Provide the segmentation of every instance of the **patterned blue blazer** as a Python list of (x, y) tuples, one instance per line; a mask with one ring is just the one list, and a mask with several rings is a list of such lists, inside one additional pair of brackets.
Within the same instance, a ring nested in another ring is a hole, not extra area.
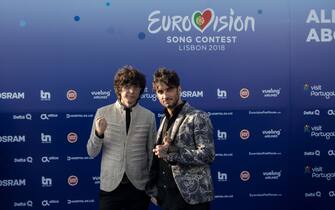
[[(214, 192), (211, 174), (210, 165), (214, 160), (215, 156), (215, 150), (213, 138), (213, 130), (211, 122), (207, 113), (203, 112), (192, 107), (186, 102), (176, 119), (169, 135), (172, 142), (170, 146), (167, 158), (165, 160), (171, 164), (173, 177), (180, 192), (185, 201), (190, 204), (197, 204), (211, 201), (214, 197)], [(147, 186), (147, 193), (152, 196), (157, 196), (157, 188), (155, 185), (157, 171), (151, 171), (151, 180)], [(156, 143), (157, 144), (162, 131), (164, 123), (166, 119), (164, 117), (158, 130)], [(153, 168), (150, 170), (158, 170)]]

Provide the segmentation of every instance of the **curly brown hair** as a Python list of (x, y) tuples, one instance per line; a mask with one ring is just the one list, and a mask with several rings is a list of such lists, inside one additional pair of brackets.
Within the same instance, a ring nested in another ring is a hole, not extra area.
[(154, 74), (153, 81), (152, 86), (153, 84), (153, 90), (156, 91), (157, 85), (159, 83), (163, 83), (167, 85), (169, 87), (179, 87), (180, 85), (180, 81), (179, 77), (175, 71), (171, 70), (168, 69), (164, 67), (160, 67)]
[(117, 72), (114, 78), (114, 90), (116, 95), (119, 100), (121, 99), (121, 88), (129, 85), (133, 85), (138, 87), (142, 90), (140, 90), (139, 98), (144, 91), (146, 83), (146, 80), (144, 75), (137, 69), (130, 65), (126, 65), (126, 66), (121, 67)]

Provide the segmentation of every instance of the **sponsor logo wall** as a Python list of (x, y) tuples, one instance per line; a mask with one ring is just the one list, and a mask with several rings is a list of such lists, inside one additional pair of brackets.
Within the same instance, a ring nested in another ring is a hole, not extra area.
[[(182, 97), (192, 105), (207, 112), (213, 122), (213, 135), (216, 147), (216, 157), (212, 167), (212, 175), (215, 187), (215, 198), (211, 209), (307, 209), (331, 209), (335, 196), (335, 168), (333, 162), (335, 158), (335, 109), (334, 60), (335, 2), (324, 0), (307, 2), (302, 0), (278, 0), (265, 3), (261, 0), (255, 0), (251, 3), (243, 0), (232, 1), (182, 2), (173, 0), (168, 2), (146, 1), (110, 1), (78, 2), (74, 5), (65, 0), (43, 3), (33, 0), (27, 8), (14, 2), (0, 3), (1, 22), (0, 59), (0, 152), (0, 203), (2, 209), (98, 209), (100, 176), (100, 157), (93, 159), (87, 155), (86, 146), (96, 109), (116, 100), (113, 85), (114, 74), (120, 66), (131, 64), (138, 68), (146, 75), (147, 85), (139, 103), (155, 112), (157, 123), (163, 115), (161, 107), (152, 89), (152, 75), (156, 68), (163, 66), (176, 70), (181, 77), (182, 87)], [(41, 17), (42, 11), (49, 14), (48, 18)], [(60, 14), (55, 8), (62, 8), (65, 14)], [(39, 11), (35, 13), (28, 12), (32, 7)], [(159, 209), (151, 204), (150, 209)]]

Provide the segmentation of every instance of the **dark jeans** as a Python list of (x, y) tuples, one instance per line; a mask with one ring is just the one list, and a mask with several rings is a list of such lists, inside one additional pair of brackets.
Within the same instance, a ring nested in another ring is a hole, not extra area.
[(210, 210), (210, 202), (203, 203), (192, 205), (185, 202), (177, 188), (173, 188), (167, 189), (169, 188), (163, 189), (165, 188), (159, 188), (158, 191), (158, 203), (161, 208), (165, 210)]
[(107, 192), (100, 190), (100, 210), (147, 210), (149, 205), (150, 199), (146, 194), (145, 191), (138, 190), (138, 189), (134, 187), (131, 183), (126, 183), (128, 184), (121, 184), (114, 190), (110, 192)]

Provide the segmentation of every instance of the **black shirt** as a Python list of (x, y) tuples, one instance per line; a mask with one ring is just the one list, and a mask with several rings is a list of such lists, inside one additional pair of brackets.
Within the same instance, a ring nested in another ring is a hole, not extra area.
[[(172, 174), (171, 165), (162, 159), (158, 159), (158, 169), (159, 173), (158, 178), (158, 182), (157, 184), (159, 189), (166, 189), (177, 188), (177, 187)], [(174, 108), (172, 116), (168, 113), (167, 109), (164, 110), (166, 118), (165, 122), (164, 123), (162, 131), (158, 141), (159, 144), (162, 144), (163, 139), (166, 134), (170, 135), (170, 128), (172, 128), (175, 121), (183, 107), (186, 102), (184, 100), (183, 103)]]

